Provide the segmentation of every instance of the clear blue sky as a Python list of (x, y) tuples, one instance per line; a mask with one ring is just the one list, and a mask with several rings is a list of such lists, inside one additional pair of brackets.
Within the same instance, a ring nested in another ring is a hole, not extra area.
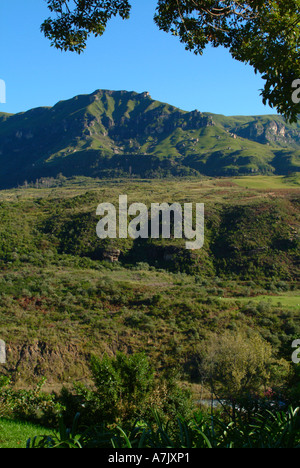
[(272, 109), (262, 104), (259, 90), (263, 87), (263, 80), (255, 74), (251, 67), (233, 60), (225, 49), (207, 49), (202, 57), (186, 51), (177, 38), (158, 30), (153, 20), (156, 0), (132, 0), (131, 20), (112, 19), (103, 37), (89, 39), (86, 51), (81, 55), (69, 52), (61, 52), (51, 47), (49, 42), (40, 31), (40, 26), (44, 19), (50, 15), (45, 0), (1, 0), (0, 9), (0, 49), (1, 57), (0, 78), (6, 82), (7, 91), (5, 104), (0, 104), (0, 111), (16, 113), (40, 106), (51, 106), (60, 100), (68, 99), (78, 94), (89, 94), (98, 89), (124, 90), (140, 92), (149, 91), (153, 99), (166, 102), (185, 110), (197, 110), (230, 115), (248, 115), (277, 113)]

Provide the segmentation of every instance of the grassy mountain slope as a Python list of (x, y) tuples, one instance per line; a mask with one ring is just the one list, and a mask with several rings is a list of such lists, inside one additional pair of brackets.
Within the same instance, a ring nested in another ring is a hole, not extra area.
[(134, 92), (99, 90), (89, 95), (82, 95), (57, 103), (54, 107), (37, 108), (16, 115), (0, 114), (0, 188), (12, 186), (41, 177), (55, 176), (59, 173), (69, 176), (78, 175), (101, 177), (129, 174), (144, 177), (158, 177), (168, 175), (187, 175), (200, 173), (211, 176), (265, 173), (287, 174), (292, 171), (300, 171), (300, 124), (288, 125), (281, 116), (228, 117), (196, 111), (186, 112), (168, 104), (152, 100), (148, 93), (138, 94)]
[[(58, 389), (63, 385), (89, 378), (89, 361), (91, 353), (101, 356), (106, 353), (145, 351), (157, 368), (180, 365), (190, 380), (198, 376), (197, 348), (213, 334), (228, 330), (256, 331), (271, 344), (276, 354), (290, 361), (292, 340), (299, 337), (299, 251), (299, 179), (286, 177), (269, 177), (267, 189), (262, 176), (250, 178), (256, 187), (243, 187), (233, 179), (154, 180), (106, 181), (80, 178), (60, 187), (16, 189), (0, 192), (0, 301), (1, 337), (7, 344), (7, 363), (0, 371), (11, 376), (18, 385), (27, 388), (47, 376), (48, 389)], [(110, 201), (117, 205), (120, 192), (128, 194), (129, 204), (137, 200), (147, 204), (161, 200), (205, 203), (205, 246), (199, 251), (186, 251), (184, 239), (126, 239), (100, 240), (96, 234), (96, 208), (99, 203)], [(109, 263), (104, 253), (114, 248), (120, 249), (119, 262)]]

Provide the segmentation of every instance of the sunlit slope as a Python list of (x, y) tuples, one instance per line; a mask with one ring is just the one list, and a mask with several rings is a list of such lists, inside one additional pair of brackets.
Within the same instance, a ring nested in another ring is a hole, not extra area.
[(99, 90), (89, 95), (82, 95), (58, 103), (53, 107), (36, 108), (20, 114), (0, 114), (0, 188), (13, 186), (42, 177), (55, 176), (60, 173), (66, 176), (81, 175), (92, 177), (112, 177), (127, 175), (145, 177), (163, 177), (167, 175), (193, 175), (226, 176), (252, 174), (286, 174), (300, 170), (300, 124), (289, 125), (285, 123), (282, 117), (276, 115), (248, 117), (244, 116), (228, 117), (196, 111), (187, 112), (165, 103), (153, 100), (148, 93)]

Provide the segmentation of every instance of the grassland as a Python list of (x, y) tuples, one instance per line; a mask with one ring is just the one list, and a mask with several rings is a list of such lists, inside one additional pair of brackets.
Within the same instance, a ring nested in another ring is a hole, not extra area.
[(234, 298), (223, 298), (224, 301), (234, 301), (239, 302), (245, 304), (250, 303), (255, 304), (259, 304), (259, 303), (275, 307), (284, 308), (288, 311), (289, 310), (294, 310), (298, 312), (300, 308), (300, 294), (298, 293), (289, 292), (284, 294), (264, 295), (260, 295), (252, 297)]
[[(75, 178), (56, 186), (0, 191), (0, 247), (1, 253), (0, 290), (0, 338), (6, 341), (8, 362), (1, 371), (12, 376), (17, 386), (26, 388), (45, 376), (47, 389), (56, 390), (75, 381), (89, 381), (89, 360), (91, 353), (101, 356), (105, 352), (112, 356), (117, 350), (129, 353), (144, 350), (158, 368), (178, 366), (183, 374), (183, 379), (191, 383), (198, 380), (197, 361), (201, 348), (209, 338), (223, 330), (256, 331), (273, 346), (275, 355), (290, 360), (291, 341), (300, 336), (299, 309), (299, 189), (296, 178), (259, 177), (226, 179), (106, 180)], [(117, 204), (120, 194), (127, 194), (129, 203), (204, 202), (206, 212), (206, 238), (204, 248), (188, 257), (181, 240), (134, 242), (130, 239), (105, 243), (96, 238), (95, 227), (98, 219), (95, 214), (98, 204), (107, 201)], [(102, 251), (112, 247), (121, 249), (120, 262), (112, 264), (103, 260)], [(175, 246), (177, 250), (169, 262), (163, 255)]]
[(239, 178), (235, 178), (234, 181), (237, 185), (246, 188), (263, 190), (282, 189), (294, 189), (300, 186), (300, 174), (296, 175), (288, 176), (246, 176)]
[(37, 425), (31, 424), (27, 422), (22, 422), (4, 419), (0, 419), (0, 448), (4, 449), (21, 448), (26, 448), (26, 443), (28, 439), (32, 437), (33, 434), (41, 434), (45, 432), (45, 429)]

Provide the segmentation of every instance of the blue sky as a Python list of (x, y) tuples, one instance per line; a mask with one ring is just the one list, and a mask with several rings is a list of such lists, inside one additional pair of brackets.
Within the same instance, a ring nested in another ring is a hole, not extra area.
[(177, 38), (158, 30), (153, 20), (156, 0), (132, 0), (131, 20), (112, 19), (103, 37), (89, 39), (86, 51), (81, 55), (69, 52), (62, 52), (50, 47), (50, 43), (40, 31), (40, 26), (44, 19), (50, 15), (45, 0), (1, 0), (0, 9), (0, 49), (1, 57), (0, 78), (6, 82), (6, 104), (0, 104), (0, 112), (21, 112), (37, 106), (51, 106), (61, 100), (68, 99), (78, 94), (89, 94), (98, 89), (124, 90), (140, 92), (148, 91), (153, 99), (163, 101), (188, 111), (196, 109), (203, 112), (210, 112), (228, 115), (252, 115), (277, 113), (272, 109), (262, 104), (260, 90), (263, 86), (263, 80), (255, 74), (251, 67), (233, 60), (225, 49), (207, 49), (202, 57), (187, 51)]

